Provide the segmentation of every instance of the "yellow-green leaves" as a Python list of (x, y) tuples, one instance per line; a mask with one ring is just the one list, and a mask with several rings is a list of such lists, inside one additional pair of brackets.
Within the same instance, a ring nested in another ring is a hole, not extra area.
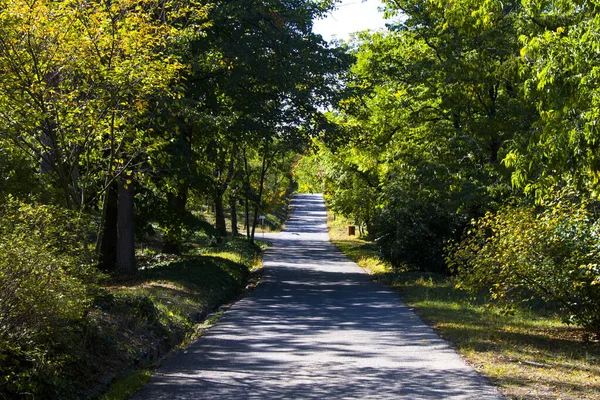
[(139, 154), (148, 143), (146, 129), (136, 129), (135, 124), (142, 118), (147, 118), (150, 96), (176, 96), (177, 81), (184, 65), (169, 52), (169, 44), (191, 25), (197, 30), (208, 9), (174, 1), (158, 3), (152, 0), (115, 0), (110, 2), (77, 0), (49, 1), (4, 0), (0, 13), (0, 106), (0, 133), (28, 151), (35, 160), (41, 154), (49, 154), (46, 176), (64, 188), (68, 206), (83, 207), (88, 191), (97, 189), (96, 181), (115, 174), (131, 163), (115, 161), (119, 158), (130, 159)]
[(460, 245), (453, 245), (449, 262), (459, 274), (461, 287), (476, 292), (482, 289), (488, 290), (492, 300), (501, 304), (517, 303), (534, 299), (544, 301), (559, 309), (565, 321), (580, 324), (597, 333), (600, 329), (600, 291), (598, 287), (600, 272), (598, 261), (600, 254), (598, 243), (600, 225), (595, 221), (591, 205), (580, 193), (568, 187), (557, 191), (552, 191), (542, 198), (538, 207), (521, 205), (504, 207), (495, 214), (488, 214), (476, 222)]

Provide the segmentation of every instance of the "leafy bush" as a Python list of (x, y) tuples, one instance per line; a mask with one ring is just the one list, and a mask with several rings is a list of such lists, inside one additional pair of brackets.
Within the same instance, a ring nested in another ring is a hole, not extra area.
[(443, 252), (444, 242), (452, 233), (457, 218), (435, 204), (415, 201), (404, 202), (403, 207), (388, 207), (384, 208), (376, 221), (378, 239), (377, 243), (384, 258), (391, 262), (396, 269), (401, 267), (443, 273), (447, 272)]
[(467, 186), (465, 182), (457, 182), (454, 189), (450, 189), (451, 178), (440, 165), (417, 161), (414, 175), (397, 173), (383, 192), (379, 200), (383, 204), (375, 220), (377, 243), (384, 258), (391, 262), (394, 268), (425, 271), (447, 274), (448, 270), (445, 261), (444, 245), (448, 240), (460, 234), (472, 216), (479, 211), (480, 206), (474, 198), (481, 198), (481, 195), (473, 195), (476, 189)]
[(547, 197), (544, 204), (538, 207), (527, 205), (505, 207), (474, 222), (465, 239), (459, 244), (451, 247), (452, 254), (447, 261), (458, 271), (461, 287), (473, 291), (488, 290), (492, 301), (506, 305), (537, 299), (556, 307), (566, 322), (581, 325), (594, 332), (600, 333), (600, 224), (592, 211), (592, 205), (573, 190), (564, 189)]
[(88, 308), (92, 298), (94, 285), (99, 276), (92, 264), (93, 254), (85, 245), (85, 231), (80, 219), (75, 215), (56, 207), (24, 204), (10, 200), (1, 210), (3, 217), (0, 221), (0, 285), (2, 292), (0, 299), (0, 393), (34, 393), (44, 390), (43, 380), (53, 379), (54, 371), (60, 367), (61, 361), (51, 355), (53, 350), (69, 342), (68, 336), (72, 322), (80, 320)]

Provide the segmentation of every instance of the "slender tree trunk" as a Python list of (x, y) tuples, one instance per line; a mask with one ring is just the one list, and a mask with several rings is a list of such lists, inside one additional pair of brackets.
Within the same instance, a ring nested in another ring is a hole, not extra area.
[(227, 235), (227, 233), (225, 217), (223, 201), (223, 193), (220, 191), (216, 191), (214, 198), (215, 206), (215, 210), (216, 228), (219, 235), (223, 237)]
[[(226, 236), (227, 234), (223, 198), (234, 175), (235, 161), (235, 157), (232, 150), (229, 161), (226, 166), (219, 167), (216, 174), (218, 177), (214, 194), (215, 210), (216, 228), (220, 236)], [(222, 179), (222, 173), (225, 168), (227, 168), (227, 173), (224, 179)], [(223, 162), (225, 158), (225, 153), (223, 156)]]
[(133, 182), (127, 183), (128, 177), (123, 176), (119, 181), (118, 186), (118, 204), (117, 227), (117, 237), (116, 268), (117, 272), (127, 275), (133, 275), (137, 273), (134, 242), (135, 237), (134, 224), (134, 191)]
[(249, 194), (246, 194), (245, 199), (245, 220), (246, 236), (249, 241), (251, 240), (250, 233), (250, 219), (249, 214), (250, 216), (249, 198)]
[(117, 224), (118, 202), (118, 187), (114, 181), (106, 190), (104, 195), (102, 219), (100, 232), (96, 248), (100, 255), (99, 266), (102, 270), (110, 271), (115, 269), (117, 257)]
[(246, 150), (245, 148), (243, 152), (244, 166), (244, 174), (246, 178), (246, 182), (244, 184), (244, 192), (245, 214), (245, 220), (246, 236), (248, 241), (252, 243), (252, 239), (250, 233), (250, 195), (251, 191), (250, 178), (250, 172), (247, 157)]
[(502, 144), (502, 142), (498, 135), (494, 135), (490, 141), (490, 161), (492, 164), (496, 164), (500, 163), (498, 154)]
[(373, 240), (375, 239), (374, 234), (375, 236), (375, 228), (373, 225), (372, 219), (368, 218), (365, 222), (367, 233), (367, 239), (369, 240)]
[(237, 199), (234, 195), (230, 197), (231, 220), (231, 228), (232, 236), (236, 237), (239, 233), (237, 223), (238, 225), (237, 216)]
[(170, 228), (171, 232), (165, 236), (162, 251), (162, 253), (169, 254), (181, 254), (181, 246), (182, 224), (186, 214), (185, 212), (186, 208), (188, 193), (188, 189), (186, 185), (185, 187), (180, 187), (177, 194), (169, 192), (167, 194), (167, 200), (168, 208), (176, 221)]
[(254, 214), (253, 218), (252, 225), (251, 241), (254, 242), (255, 233), (258, 217), (258, 215), (262, 201), (262, 197), (264, 185), (265, 176), (268, 168), (266, 167), (267, 163), (266, 161), (267, 157), (267, 151), (265, 148), (265, 153), (263, 157), (260, 179), (259, 190), (254, 209)]

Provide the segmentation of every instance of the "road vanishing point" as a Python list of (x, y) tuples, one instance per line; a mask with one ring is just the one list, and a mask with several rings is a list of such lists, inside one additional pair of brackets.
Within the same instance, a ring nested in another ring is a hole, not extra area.
[(454, 350), (404, 304), (398, 295), (384, 285), (372, 282), (364, 271), (348, 259), (330, 243), (327, 231), (325, 206), (322, 195), (297, 195), (292, 202), (292, 213), (283, 232), (267, 235), (274, 245), (264, 256), (264, 274), (261, 282), (255, 290), (226, 311), (220, 321), (186, 350), (169, 359), (133, 399), (463, 399), (494, 400), (503, 398), (499, 392), (462, 360)]

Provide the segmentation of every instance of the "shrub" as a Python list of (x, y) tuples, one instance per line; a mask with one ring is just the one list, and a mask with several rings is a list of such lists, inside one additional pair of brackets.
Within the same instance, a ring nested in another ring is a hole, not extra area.
[(574, 190), (564, 189), (548, 196), (541, 206), (524, 205), (504, 207), (495, 214), (488, 213), (485, 217), (473, 222), (472, 227), (460, 244), (452, 246), (448, 262), (458, 273), (460, 281), (459, 286), (474, 292), (484, 289), (489, 292), (491, 301), (505, 305), (540, 299), (549, 305), (556, 306), (565, 322), (581, 325), (593, 332), (600, 333), (600, 225), (594, 216), (592, 204)]
[(24, 204), (14, 201), (10, 201), (0, 209), (3, 217), (0, 221), (0, 285), (2, 292), (0, 299), (0, 393), (35, 393), (44, 389), (41, 380), (53, 379), (55, 369), (60, 368), (60, 361), (51, 355), (53, 349), (69, 342), (68, 335), (72, 321), (80, 320), (90, 305), (94, 283), (99, 277), (92, 263), (94, 254), (85, 247), (85, 231), (80, 219), (75, 215), (56, 207)]
[(407, 268), (446, 274), (447, 270), (444, 260), (444, 243), (453, 233), (460, 221), (460, 216), (449, 212), (433, 201), (420, 200), (406, 200), (402, 198), (402, 204), (391, 204), (383, 209), (376, 220), (377, 234), (378, 238), (377, 243), (383, 257), (392, 263), (395, 268)]

